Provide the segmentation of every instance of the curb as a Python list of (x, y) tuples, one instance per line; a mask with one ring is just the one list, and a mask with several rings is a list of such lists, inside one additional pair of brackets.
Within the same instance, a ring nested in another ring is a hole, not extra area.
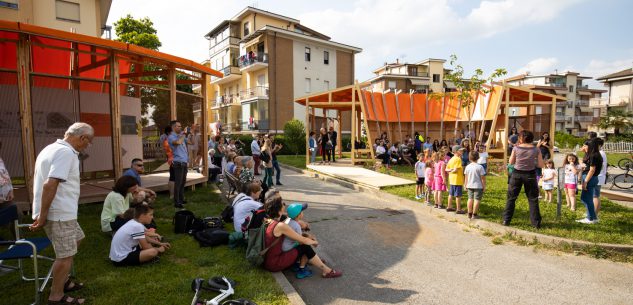
[[(306, 305), (302, 298), (295, 289), (290, 283), (282, 272), (270, 272), (277, 283), (282, 289), (284, 293), (287, 297), (290, 304), (295, 305)], [(229, 200), (224, 196), (222, 188), (214, 183), (208, 184), (213, 188), (213, 192), (218, 194), (224, 204), (230, 204)], [(290, 170), (297, 169), (295, 168), (287, 168)]]
[[(470, 220), (464, 215), (459, 215), (447, 212), (437, 213), (442, 211), (424, 205), (428, 214), (434, 215), (437, 217), (441, 216), (447, 219), (455, 221), (468, 226), (491, 230), (497, 233), (502, 234), (510, 233), (528, 240), (536, 240), (540, 243), (557, 246), (557, 245), (566, 244), (576, 247), (591, 246), (598, 246), (610, 250), (629, 253), (633, 252), (633, 245), (627, 245), (603, 243), (595, 243), (536, 233), (502, 225), (481, 219), (475, 220)], [(410, 205), (420, 206), (420, 202), (408, 199), (391, 194), (372, 188), (363, 187), (349, 182), (309, 170), (305, 170), (282, 164), (279, 165), (285, 168), (300, 173), (306, 174), (310, 176), (324, 181), (334, 183), (352, 189), (373, 194), (382, 199)]]

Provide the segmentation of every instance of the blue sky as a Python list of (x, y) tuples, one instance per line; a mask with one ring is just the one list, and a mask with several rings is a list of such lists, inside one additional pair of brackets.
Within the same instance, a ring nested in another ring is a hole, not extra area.
[(180, 0), (176, 2), (167, 0), (114, 0), (109, 16), (108, 25), (129, 13), (138, 18), (147, 16), (154, 22), (163, 45), (161, 51), (197, 61), (206, 59), (209, 45), (203, 36), (221, 21), (230, 18), (249, 5), (301, 20), (302, 24), (328, 35), (335, 41), (360, 47), (364, 51), (356, 56), (356, 78), (361, 81), (372, 77), (371, 71), (386, 62), (402, 61), (413, 62), (428, 58), (446, 58), (455, 53), (468, 74), (478, 67), (489, 73), (496, 68), (506, 68), (511, 76), (528, 70), (533, 74), (550, 73), (557, 71), (573, 70), (588, 76), (596, 77), (633, 67), (633, 42), (631, 38), (633, 1), (621, 0), (512, 0), (487, 1), (467, 0), (417, 0), (293, 1), (289, 0), (241, 1)]

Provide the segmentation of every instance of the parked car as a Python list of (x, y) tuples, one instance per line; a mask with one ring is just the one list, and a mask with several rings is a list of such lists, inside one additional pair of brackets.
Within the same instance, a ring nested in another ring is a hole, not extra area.
[(555, 153), (559, 153), (560, 152), (558, 147), (556, 146), (553, 147), (553, 152)]

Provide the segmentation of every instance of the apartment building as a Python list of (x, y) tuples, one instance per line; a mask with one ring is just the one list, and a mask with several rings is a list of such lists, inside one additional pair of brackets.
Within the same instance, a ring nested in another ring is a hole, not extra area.
[(35, 25), (97, 37), (101, 37), (105, 28), (112, 1), (113, 0), (0, 0), (0, 20), (5, 20), (31, 24)]
[[(597, 117), (601, 117), (606, 116), (609, 109), (615, 109), (629, 112), (633, 111), (633, 68), (629, 68), (597, 78), (595, 79), (604, 84), (608, 91), (605, 97), (598, 97), (590, 99), (590, 105), (594, 110)], [(589, 128), (594, 131), (612, 133), (612, 130), (602, 130), (595, 124)]]
[[(212, 77), (207, 91), (210, 103), (212, 120), (220, 120), (228, 132), (239, 133), (283, 132), (283, 127), (286, 122), (294, 118), (305, 121), (305, 107), (294, 103), (295, 98), (309, 94), (352, 84), (354, 80), (354, 57), (362, 49), (333, 41), (327, 36), (300, 24), (299, 20), (252, 7), (247, 7), (230, 19), (221, 22), (205, 35), (209, 42), (209, 61), (210, 67), (224, 73), (224, 77)], [(319, 116), (336, 117), (335, 113), (315, 113)], [(343, 130), (349, 130), (347, 120), (343, 116)]]
[(594, 123), (597, 116), (589, 104), (590, 99), (600, 97), (606, 90), (590, 88), (582, 82), (592, 77), (582, 76), (576, 72), (567, 71), (569, 72), (557, 73), (545, 75), (531, 75), (528, 73), (509, 78), (504, 81), (511, 85), (522, 86), (547, 93), (559, 95), (567, 97), (567, 101), (562, 102), (558, 102), (556, 109), (556, 118), (555, 131), (563, 131), (578, 136), (584, 136), (587, 131), (589, 126)]
[(402, 63), (397, 59), (395, 63), (387, 63), (372, 72), (377, 75), (369, 80), (374, 91), (399, 90), (406, 92), (414, 91), (422, 93), (427, 91), (430, 92), (444, 92), (454, 90), (455, 86), (452, 82), (444, 80), (444, 76), (449, 70), (444, 68), (444, 64), (447, 60), (430, 58), (414, 64)]

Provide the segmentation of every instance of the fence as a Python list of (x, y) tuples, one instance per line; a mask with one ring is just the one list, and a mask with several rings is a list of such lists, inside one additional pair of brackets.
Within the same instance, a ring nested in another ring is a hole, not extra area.
[(626, 142), (620, 141), (622, 142), (606, 142), (603, 147), (604, 152), (619, 153), (625, 153), (632, 152), (633, 150), (633, 142)]
[(162, 146), (157, 142), (159, 141), (143, 141), (143, 159), (147, 160), (148, 159), (164, 158), (164, 154)]

